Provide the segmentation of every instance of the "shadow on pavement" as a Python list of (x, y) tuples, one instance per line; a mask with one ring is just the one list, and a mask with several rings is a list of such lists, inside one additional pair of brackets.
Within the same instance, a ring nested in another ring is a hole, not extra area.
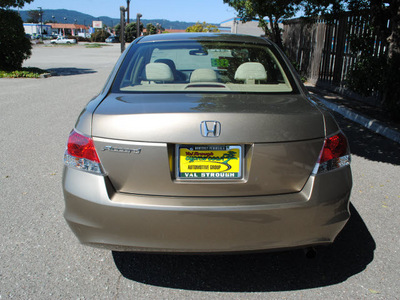
[(319, 247), (317, 257), (313, 259), (307, 259), (302, 250), (298, 250), (270, 253), (219, 255), (178, 255), (144, 254), (124, 252), (112, 252), (115, 263), (118, 269), (125, 278), (139, 282), (162, 287), (190, 290), (228, 292), (248, 292), (287, 291), (320, 287), (339, 283), (364, 270), (374, 257), (375, 243), (366, 226), (355, 208), (351, 205), (352, 216), (334, 244), (328, 247)]
[(334, 113), (335, 118), (341, 128), (347, 137), (349, 141), (351, 153), (370, 160), (388, 163), (396, 165), (400, 165), (400, 144), (399, 144), (376, 133), (364, 127), (345, 118), (339, 114)]
[(91, 74), (96, 73), (98, 72), (92, 69), (76, 68), (50, 68), (52, 69), (47, 69), (52, 75), (53, 76), (69, 76), (87, 74)]

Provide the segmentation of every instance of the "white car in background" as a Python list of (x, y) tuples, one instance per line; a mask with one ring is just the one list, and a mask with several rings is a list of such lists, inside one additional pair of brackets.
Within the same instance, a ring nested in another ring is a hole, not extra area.
[(51, 40), (51, 44), (75, 44), (77, 43), (76, 39), (69, 39), (65, 37), (58, 37), (57, 39), (53, 39)]

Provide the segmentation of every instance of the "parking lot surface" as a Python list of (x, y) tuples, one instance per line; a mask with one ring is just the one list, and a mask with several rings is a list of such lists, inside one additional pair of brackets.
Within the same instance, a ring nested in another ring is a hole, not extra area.
[(0, 211), (1, 215), (0, 234), (1, 251), (0, 268), (0, 299), (400, 299), (400, 229), (400, 145), (343, 118), (339, 115), (335, 115), (349, 139), (353, 155), (352, 165), (354, 184), (351, 200), (352, 217), (332, 247), (319, 249), (316, 259), (307, 259), (301, 250), (269, 253), (222, 255), (166, 255), (123, 253), (91, 248), (80, 245), (62, 217), (64, 206), (61, 185), (62, 159), (67, 138), (80, 111), (99, 91), (120, 54), (119, 44), (98, 48), (87, 48), (81, 44), (75, 46), (34, 46), (32, 57), (23, 65), (48, 69), (55, 75), (46, 79), (0, 79)]

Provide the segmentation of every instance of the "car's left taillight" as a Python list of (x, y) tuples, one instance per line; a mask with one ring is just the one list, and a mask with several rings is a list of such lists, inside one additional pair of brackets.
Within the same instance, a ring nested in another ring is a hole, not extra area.
[(64, 156), (64, 164), (69, 167), (96, 174), (103, 175), (104, 173), (92, 139), (77, 132), (74, 129), (70, 134), (68, 140), (67, 147)]
[(350, 165), (351, 157), (347, 139), (342, 132), (336, 134), (326, 138), (322, 149), (320, 153), (319, 158), (316, 164), (312, 173), (314, 175), (324, 173)]

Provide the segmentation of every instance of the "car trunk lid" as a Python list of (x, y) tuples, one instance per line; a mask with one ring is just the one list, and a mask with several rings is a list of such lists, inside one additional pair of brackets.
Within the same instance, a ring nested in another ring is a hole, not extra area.
[[(92, 133), (98, 154), (106, 172), (117, 191), (128, 193), (174, 196), (239, 196), (276, 194), (297, 192), (301, 190), (311, 173), (323, 144), (325, 130), (323, 116), (316, 107), (299, 95), (217, 94), (111, 94), (102, 102), (93, 115)], [(241, 149), (241, 175), (237, 178), (178, 178), (178, 145), (205, 146), (218, 146), (235, 145)], [(219, 123), (218, 134), (205, 135), (201, 127), (203, 121)]]

